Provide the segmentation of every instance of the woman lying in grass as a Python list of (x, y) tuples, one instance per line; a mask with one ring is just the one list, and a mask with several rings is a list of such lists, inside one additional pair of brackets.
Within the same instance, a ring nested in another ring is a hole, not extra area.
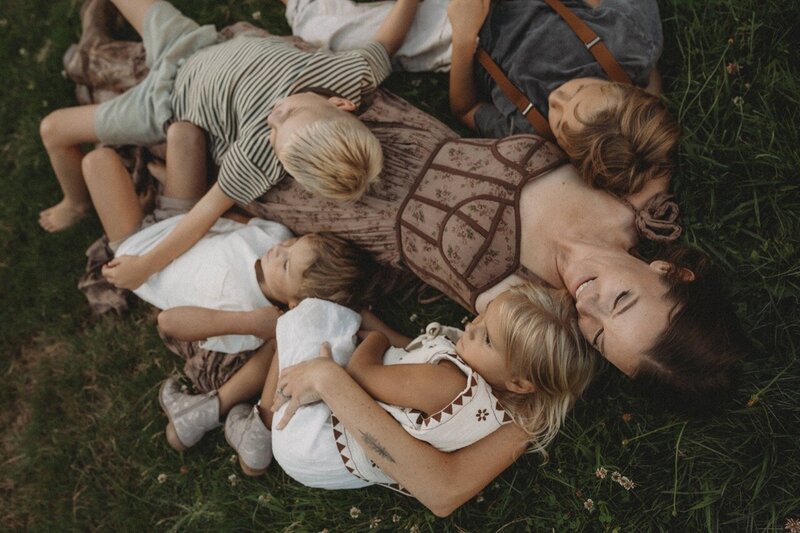
[[(555, 288), (566, 288), (575, 300), (582, 334), (613, 364), (665, 401), (668, 396), (702, 409), (731, 387), (733, 367), (749, 347), (719, 280), (719, 273), (704, 253), (685, 247), (648, 264), (635, 251), (642, 238), (677, 239), (676, 206), (648, 187), (635, 194), (620, 196), (588, 185), (556, 147), (535, 136), (523, 135), (499, 140), (459, 139), (443, 124), (398, 98), (381, 91), (372, 106), (360, 116), (381, 141), (385, 163), (382, 178), (361, 202), (345, 206), (313, 196), (288, 179), (247, 208), (253, 213), (283, 223), (299, 234), (333, 230), (369, 250), (384, 264), (408, 269), (470, 311), (483, 312), (490, 301), (510, 287), (532, 277)], [(447, 454), (412, 438), (337, 366), (322, 360), (308, 362), (292, 374), (292, 394), (299, 400), (322, 398), (380, 468), (437, 513), (448, 513), (481, 489), (526, 450), (529, 438), (523, 430), (507, 424), (471, 446)], [(369, 447), (377, 443), (389, 458)], [(137, 52), (132, 48), (127, 60), (132, 64)], [(117, 55), (110, 62), (118, 66), (124, 56)]]

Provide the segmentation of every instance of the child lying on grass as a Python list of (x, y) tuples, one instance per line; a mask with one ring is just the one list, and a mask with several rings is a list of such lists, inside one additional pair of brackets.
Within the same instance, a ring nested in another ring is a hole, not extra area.
[[(308, 234), (296, 239), (284, 225), (253, 218), (247, 224), (221, 217), (197, 243), (133, 292), (163, 311), (158, 320), (166, 334), (179, 339), (203, 339), (205, 349), (231, 354), (252, 351), (274, 337), (275, 322), (281, 312), (278, 307), (292, 307), (308, 296), (318, 297), (357, 307), (371, 300), (375, 266), (369, 255), (342, 238), (331, 234)], [(202, 130), (187, 123), (175, 123), (170, 128), (172, 143), (167, 145), (167, 167), (150, 163), (150, 171), (162, 181), (162, 194), (156, 198), (156, 208), (153, 214), (145, 216), (129, 175), (117, 153), (108, 147), (94, 151), (84, 159), (86, 182), (112, 250), (119, 254), (140, 255), (159, 245), (181, 221), (205, 188), (204, 179), (199, 181), (195, 162), (202, 159), (205, 147)], [(231, 312), (219, 314), (215, 310), (226, 310)]]
[[(237, 452), (244, 472), (252, 476), (264, 473), (273, 456), (288, 474), (305, 485), (330, 489), (358, 488), (376, 483), (399, 487), (367, 458), (367, 454), (322, 402), (298, 409), (301, 399), (293, 397), (292, 366), (316, 357), (317, 348), (323, 343), (322, 353), (336, 361), (412, 435), (448, 452), (472, 444), (505, 424), (515, 422), (529, 434), (532, 448), (541, 452), (556, 435), (572, 405), (588, 385), (595, 371), (595, 359), (583, 342), (567, 294), (529, 285), (514, 287), (499, 296), (463, 332), (431, 323), (425, 334), (412, 341), (387, 327), (369, 313), (365, 313), (363, 342), (353, 351), (361, 320), (357, 313), (329, 302), (309, 298), (277, 320), (276, 349), (269, 372), (246, 379), (239, 375), (253, 370), (244, 368), (217, 391), (204, 395), (182, 394), (176, 381), (170, 377), (161, 388), (160, 400), (173, 426), (192, 427), (198, 436), (218, 426), (218, 416), (226, 411), (221, 405), (248, 400), (259, 393), (256, 384), (261, 378), (261, 400), (254, 406), (242, 402), (228, 411), (224, 436)], [(282, 422), (274, 426), (269, 408), (272, 404)]]
[[(194, 207), (157, 247), (140, 256), (120, 256), (102, 272), (116, 286), (133, 290), (195, 244), (236, 201), (245, 204), (262, 195), (288, 172), (307, 189), (337, 200), (357, 200), (381, 170), (382, 154), (377, 138), (353, 115), (363, 95), (372, 91), (390, 73), (389, 56), (400, 46), (416, 9), (417, 0), (401, 0), (374, 35), (374, 41), (360, 50), (338, 54), (327, 51), (301, 51), (279, 38), (243, 34), (220, 44), (213, 26), (200, 27), (167, 2), (150, 0), (114, 0), (114, 4), (143, 38), (150, 70), (146, 80), (104, 104), (59, 109), (42, 120), (41, 136), (64, 196), (63, 200), (40, 214), (40, 223), (46, 231), (60, 231), (81, 218), (90, 206), (81, 143), (100, 141), (107, 144), (152, 144), (163, 141), (168, 124), (183, 120), (203, 128), (209, 134), (211, 155), (220, 168), (217, 182), (199, 197)], [(93, 0), (86, 9), (94, 9), (106, 0)]]

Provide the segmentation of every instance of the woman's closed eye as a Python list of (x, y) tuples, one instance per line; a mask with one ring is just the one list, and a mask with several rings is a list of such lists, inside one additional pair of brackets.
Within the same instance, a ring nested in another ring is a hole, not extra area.
[(612, 307), (612, 311), (614, 310), (622, 299), (629, 294), (629, 291), (625, 290), (627, 291), (622, 291), (615, 299)]
[(595, 335), (592, 340), (592, 345), (595, 349), (600, 350), (600, 347), (598, 343), (601, 335), (604, 331), (604, 328), (600, 328)]

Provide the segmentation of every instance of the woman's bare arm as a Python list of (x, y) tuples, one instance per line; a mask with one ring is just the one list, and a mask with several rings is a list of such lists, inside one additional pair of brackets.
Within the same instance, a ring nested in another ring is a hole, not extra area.
[[(412, 437), (337, 365), (324, 353), (320, 358), (285, 369), (279, 379), (278, 388), (291, 397), (284, 419), (277, 426), (282, 428), (300, 405), (320, 400), (325, 401), (376, 464), (437, 516), (447, 516), (475, 495), (510, 465), (524, 452), (526, 445), (526, 434), (515, 425), (508, 424), (472, 445), (450, 453), (442, 452)], [(277, 398), (272, 410), (277, 410), (282, 401)]]

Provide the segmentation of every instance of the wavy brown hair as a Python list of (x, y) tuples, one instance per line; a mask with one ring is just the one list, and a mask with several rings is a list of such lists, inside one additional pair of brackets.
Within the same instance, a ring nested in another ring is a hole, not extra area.
[(300, 298), (313, 297), (328, 300), (357, 310), (376, 301), (383, 292), (377, 275), (379, 267), (370, 254), (353, 243), (333, 233), (322, 232), (306, 234), (316, 258), (304, 273), (300, 286)]
[[(693, 247), (674, 244), (665, 249), (657, 258), (673, 265), (663, 278), (669, 287), (666, 298), (676, 303), (676, 310), (671, 317), (668, 326), (650, 349), (646, 350), (633, 378), (638, 385), (661, 403), (695, 414), (711, 413), (724, 404), (733, 389), (739, 361), (752, 351), (751, 345), (742, 328), (722, 283), (722, 274), (706, 254)], [(694, 276), (687, 276), (689, 270)]]
[(562, 147), (582, 176), (594, 186), (608, 190), (619, 196), (639, 192), (647, 180), (671, 176), (680, 135), (680, 127), (657, 97), (638, 87), (626, 84), (610, 82), (601, 88), (613, 104), (587, 116), (575, 116), (584, 126), (572, 129), (565, 127), (562, 133)]

